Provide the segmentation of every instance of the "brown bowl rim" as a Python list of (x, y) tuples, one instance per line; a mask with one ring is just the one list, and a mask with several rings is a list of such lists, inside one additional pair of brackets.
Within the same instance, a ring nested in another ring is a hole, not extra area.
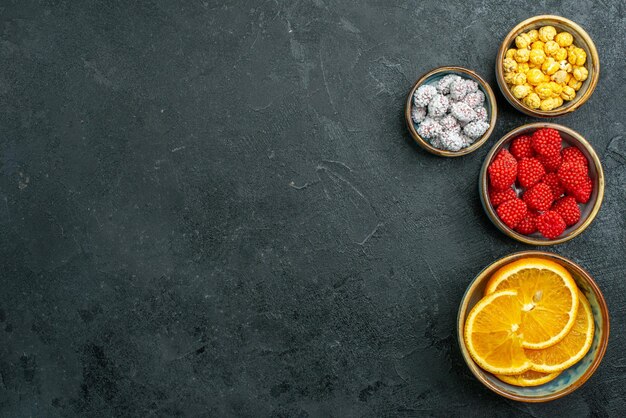
[[(466, 68), (458, 66), (440, 66), (429, 71), (420, 77), (412, 86), (408, 94), (405, 105), (405, 121), (410, 134), (416, 143), (425, 150), (435, 155), (446, 157), (458, 157), (469, 154), (482, 146), (488, 139), (495, 128), (497, 116), (497, 104), (495, 95), (489, 84), (480, 76), (475, 72)], [(441, 150), (433, 146), (418, 134), (414, 126), (411, 116), (411, 110), (413, 105), (412, 100), (415, 90), (421, 85), (430, 77), (443, 72), (460, 72), (470, 77), (479, 83), (483, 89), (487, 94), (491, 111), (490, 126), (483, 136), (477, 140), (471, 145), (458, 151)]]
[[(479, 176), (479, 192), (482, 205), (492, 223), (502, 232), (510, 237), (526, 244), (541, 246), (546, 246), (560, 244), (570, 240), (582, 233), (593, 221), (597, 215), (603, 202), (605, 185), (605, 179), (601, 162), (595, 151), (589, 142), (580, 134), (572, 129), (559, 124), (543, 122), (536, 122), (523, 125), (510, 131), (494, 144), (489, 152), (484, 159)], [(566, 236), (551, 240), (545, 239), (540, 239), (524, 235), (519, 233), (505, 225), (496, 214), (494, 209), (489, 201), (488, 194), (487, 168), (496, 151), (502, 144), (518, 135), (525, 130), (530, 129), (538, 129), (541, 128), (552, 128), (568, 134), (576, 139), (577, 143), (584, 147), (590, 155), (597, 172), (598, 188), (598, 194), (591, 211), (585, 220), (575, 229)]]
[[(600, 71), (600, 65), (599, 56), (595, 45), (592, 39), (582, 27), (573, 21), (564, 17), (556, 15), (539, 15), (527, 19), (521, 22), (517, 25), (509, 32), (500, 46), (496, 60), (496, 75), (497, 83), (502, 93), (510, 104), (515, 108), (525, 114), (536, 117), (547, 118), (562, 116), (577, 110), (581, 106), (590, 98), (596, 87), (599, 79)], [(561, 107), (548, 111), (544, 111), (537, 109), (530, 109), (513, 96), (504, 79), (502, 64), (505, 55), (513, 41), (513, 35), (520, 30), (535, 23), (540, 20), (551, 20), (569, 27), (579, 35), (585, 42), (588, 46), (592, 61), (589, 70), (591, 79), (587, 87), (580, 98), (569, 107), (559, 106)]]
[[(509, 399), (521, 402), (534, 403), (547, 402), (561, 398), (573, 392), (581, 386), (595, 373), (605, 354), (607, 349), (610, 331), (610, 319), (606, 301), (598, 285), (588, 272), (576, 262), (555, 253), (537, 250), (527, 250), (509, 254), (494, 261), (481, 270), (468, 286), (462, 297), (457, 316), (457, 339), (464, 361), (472, 373), (481, 383), (494, 392)], [(538, 397), (526, 397), (508, 392), (494, 385), (479, 372), (479, 367), (471, 358), (465, 346), (463, 331), (465, 318), (461, 315), (468, 312), (468, 296), (473, 293), (491, 267), (497, 264), (505, 265), (517, 259), (532, 256), (557, 259), (569, 268), (573, 268), (587, 283), (595, 295), (599, 305), (603, 322), (602, 335), (595, 357), (589, 368), (581, 377), (559, 392), (549, 395)], [(463, 320), (463, 326), (460, 325)]]

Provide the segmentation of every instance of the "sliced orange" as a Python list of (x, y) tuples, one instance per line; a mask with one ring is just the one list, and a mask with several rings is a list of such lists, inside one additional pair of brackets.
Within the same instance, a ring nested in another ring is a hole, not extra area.
[(504, 375), (497, 375), (496, 377), (506, 383), (517, 386), (521, 386), (525, 387), (532, 386), (536, 386), (544, 384), (556, 378), (561, 373), (543, 373), (532, 370), (529, 370), (519, 375), (514, 375), (510, 376)]
[(521, 320), (520, 325), (520, 333), (523, 338), (522, 347), (532, 349), (542, 349), (553, 345), (564, 339), (574, 325), (578, 308), (578, 288), (570, 273), (558, 263), (546, 259), (529, 257), (521, 259), (505, 265), (493, 274), (486, 287), (485, 294), (510, 289), (516, 289), (519, 299)]
[(563, 371), (581, 360), (589, 350), (593, 341), (594, 331), (594, 325), (593, 314), (589, 303), (584, 295), (579, 291), (579, 299), (580, 303), (574, 326), (564, 339), (553, 346), (540, 350), (525, 349), (526, 356), (532, 361), (532, 369), (539, 372), (550, 373)]
[(526, 356), (522, 347), (522, 337), (519, 332), (522, 313), (522, 307), (517, 290), (510, 289), (493, 293), (483, 298), (473, 307), (466, 320), (464, 334), (465, 344), (471, 356), (480, 367), (489, 372), (496, 374), (512, 375), (522, 373), (530, 368), (532, 364)]

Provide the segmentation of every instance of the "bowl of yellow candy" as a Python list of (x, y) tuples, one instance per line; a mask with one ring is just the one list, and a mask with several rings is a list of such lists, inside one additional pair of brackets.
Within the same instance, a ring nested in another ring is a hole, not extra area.
[(500, 47), (496, 61), (496, 75), (498, 84), (506, 99), (518, 110), (528, 115), (538, 117), (554, 117), (563, 115), (574, 111), (589, 99), (597, 84), (599, 76), (599, 57), (595, 46), (589, 35), (578, 25), (569, 19), (552, 15), (542, 15), (530, 18), (520, 23), (509, 32)]

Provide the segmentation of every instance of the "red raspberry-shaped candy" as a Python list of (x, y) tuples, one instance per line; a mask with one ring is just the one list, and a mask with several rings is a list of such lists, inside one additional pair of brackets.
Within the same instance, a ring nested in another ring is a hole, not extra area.
[(525, 202), (518, 198), (514, 198), (507, 201), (501, 204), (496, 210), (498, 215), (504, 224), (511, 228), (515, 228), (519, 223), (527, 214), (527, 206)]
[(520, 233), (525, 235), (529, 235), (537, 231), (537, 227), (536, 220), (539, 214), (533, 211), (529, 211), (526, 217), (516, 226), (515, 230)]
[(510, 187), (514, 182), (517, 175), (517, 162), (513, 156), (505, 149), (502, 149), (497, 155), (491, 164), (489, 165), (488, 170), (491, 186), (496, 190), (504, 190)]
[(586, 203), (589, 201), (591, 194), (593, 190), (593, 181), (587, 177), (581, 184), (572, 189), (568, 189), (567, 193), (575, 198), (577, 202), (582, 203)]
[(565, 190), (561, 184), (556, 173), (548, 173), (543, 177), (542, 182), (548, 185), (551, 189), (553, 196), (555, 200), (559, 198), (564, 194)]
[(502, 159), (510, 163), (516, 161), (515, 157), (506, 149), (501, 149), (498, 153), (493, 159), (494, 161)]
[(556, 172), (562, 163), (563, 159), (560, 153), (552, 156), (541, 156), (541, 155), (537, 157), (544, 167), (547, 172)]
[(532, 147), (532, 141), (531, 137), (523, 135), (516, 138), (512, 141), (509, 149), (510, 153), (517, 159), (528, 158), (534, 157), (535, 153)]
[(561, 136), (557, 130), (550, 128), (542, 128), (535, 131), (532, 136), (532, 146), (535, 152), (544, 156), (553, 156), (561, 152)]
[(574, 197), (566, 196), (555, 202), (552, 209), (561, 215), (567, 226), (570, 226), (576, 224), (580, 218), (581, 214), (577, 203)]
[(578, 186), (584, 183), (588, 177), (588, 168), (576, 162), (569, 161), (565, 161), (558, 170), (557, 174), (560, 181), (566, 190), (574, 190)]
[(542, 214), (537, 217), (537, 227), (540, 233), (545, 237), (549, 239), (554, 239), (561, 235), (565, 231), (566, 227), (565, 221), (563, 219), (560, 214), (552, 210), (548, 210)]
[(569, 161), (576, 162), (582, 165), (588, 165), (588, 161), (582, 152), (577, 147), (571, 146), (563, 149), (561, 153), (562, 155), (563, 161)]
[(544, 166), (535, 158), (524, 158), (518, 162), (518, 173), (517, 177), (520, 185), (525, 188), (530, 187), (539, 182), (545, 174)]
[(515, 190), (511, 188), (509, 188), (502, 191), (499, 191), (492, 189), (489, 190), (489, 198), (491, 203), (493, 207), (497, 207), (504, 202), (508, 200), (513, 199), (517, 197)]
[(538, 183), (525, 191), (523, 197), (524, 202), (526, 202), (527, 206), (531, 209), (542, 211), (546, 210), (550, 208), (554, 200), (551, 188), (547, 184), (543, 183)]

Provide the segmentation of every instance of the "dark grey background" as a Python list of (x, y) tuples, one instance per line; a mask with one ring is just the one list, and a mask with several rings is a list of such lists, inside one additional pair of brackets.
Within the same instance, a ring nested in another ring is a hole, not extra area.
[[(624, 127), (626, 7), (623, 1), (356, 1), (42, 1), (4, 0), (0, 5), (0, 258), (0, 415), (5, 416), (502, 416), (622, 416), (626, 413), (625, 258), (626, 139)], [(605, 292), (613, 324), (607, 355), (591, 381), (565, 399), (542, 405), (519, 404), (493, 395), (471, 376), (458, 353), (455, 329), (457, 306), (470, 279), (495, 258), (528, 247), (506, 238), (487, 221), (477, 194), (478, 169), (490, 145), (506, 131), (532, 120), (514, 111), (497, 92), (501, 111), (495, 131), (487, 146), (461, 159), (438, 158), (421, 151), (409, 138), (402, 119), (405, 94), (419, 75), (438, 65), (463, 65), (483, 75), (495, 89), (494, 58), (501, 39), (521, 19), (543, 13), (559, 13), (580, 23), (596, 41), (603, 71), (595, 94), (577, 113), (557, 120), (587, 136), (601, 157), (607, 178), (605, 202), (594, 224), (580, 238), (550, 249), (587, 267)]]

